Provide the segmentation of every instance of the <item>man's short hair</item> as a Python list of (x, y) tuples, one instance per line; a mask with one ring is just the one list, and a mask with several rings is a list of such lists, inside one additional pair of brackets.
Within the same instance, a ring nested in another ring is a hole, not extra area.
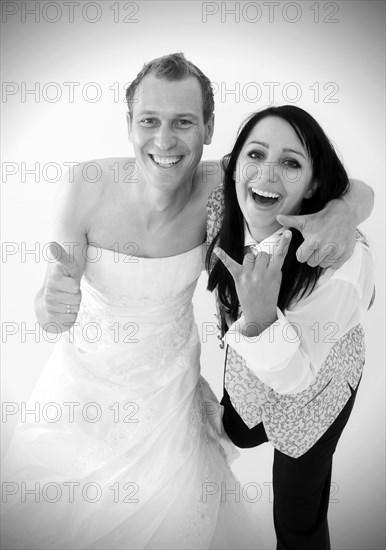
[(143, 78), (149, 74), (172, 81), (182, 80), (191, 76), (197, 78), (201, 87), (203, 104), (203, 115), (204, 123), (207, 123), (214, 111), (214, 103), (213, 92), (210, 80), (205, 75), (199, 68), (185, 58), (184, 53), (173, 53), (155, 59), (145, 64), (134, 80), (129, 86), (126, 91), (126, 99), (131, 117), (132, 115), (132, 106), (135, 101), (134, 97), (139, 85)]

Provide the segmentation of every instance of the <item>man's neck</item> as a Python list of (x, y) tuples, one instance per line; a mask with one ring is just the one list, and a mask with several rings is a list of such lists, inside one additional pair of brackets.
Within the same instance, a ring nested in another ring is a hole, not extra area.
[(162, 188), (154, 186), (150, 184), (140, 185), (139, 192), (139, 196), (142, 207), (142, 211), (144, 222), (149, 228), (171, 221), (182, 212), (192, 196), (193, 184), (193, 180), (174, 189)]

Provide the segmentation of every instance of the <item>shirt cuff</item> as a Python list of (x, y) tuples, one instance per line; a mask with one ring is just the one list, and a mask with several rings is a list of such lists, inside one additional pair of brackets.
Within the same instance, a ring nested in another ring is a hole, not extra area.
[(224, 338), (225, 343), (231, 346), (237, 353), (243, 357), (249, 368), (257, 373), (273, 372), (285, 369), (300, 347), (300, 340), (297, 332), (293, 325), (286, 319), (281, 310), (277, 308), (277, 320), (255, 337), (246, 337), (242, 332), (246, 324), (244, 316), (242, 316), (231, 325)]

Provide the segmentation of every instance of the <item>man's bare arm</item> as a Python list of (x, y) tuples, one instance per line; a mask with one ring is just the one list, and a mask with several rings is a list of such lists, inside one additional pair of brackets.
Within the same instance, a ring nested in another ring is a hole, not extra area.
[[(329, 203), (330, 206), (336, 203), (341, 207), (341, 202), (345, 202), (349, 210), (349, 215), (352, 220), (355, 227), (359, 225), (369, 217), (372, 211), (374, 202), (374, 193), (371, 187), (360, 180), (354, 179), (350, 179), (350, 187), (346, 195)], [(200, 165), (203, 183), (209, 183), (210, 192), (216, 187), (220, 185), (223, 181), (223, 173), (221, 161), (203, 161)], [(330, 209), (327, 204), (326, 209)]]
[(374, 192), (370, 187), (360, 180), (350, 180), (350, 188), (346, 195), (340, 198), (330, 201), (323, 210), (314, 214), (301, 216), (278, 216), (278, 222), (287, 227), (294, 227), (302, 233), (304, 241), (297, 251), (297, 257), (300, 262), (306, 262), (311, 266), (331, 267), (337, 269), (351, 257), (356, 243), (356, 227), (366, 219), (372, 211), (374, 200)]
[[(300, 262), (306, 262), (311, 266), (319, 265), (324, 268), (329, 267), (336, 269), (348, 260), (353, 253), (356, 241), (356, 227), (370, 216), (374, 202), (374, 192), (369, 186), (360, 180), (350, 179), (350, 186), (348, 192), (343, 196), (328, 203), (323, 210), (314, 214), (301, 216), (278, 216), (278, 220), (283, 226), (296, 228), (303, 234), (304, 241), (297, 251), (297, 257)], [(206, 161), (201, 164), (203, 182), (207, 187), (208, 195), (216, 187), (223, 183), (223, 172), (220, 161)]]
[(354, 216), (355, 227), (359, 225), (369, 217), (372, 211), (374, 204), (374, 192), (372, 188), (360, 180), (350, 179), (350, 187), (348, 193), (340, 199), (347, 204)]
[(87, 244), (87, 239), (82, 217), (82, 195), (84, 191), (81, 180), (76, 176), (72, 181), (67, 172), (61, 182), (53, 213), (53, 220), (52, 243), (50, 247), (50, 254), (58, 261), (48, 263), (45, 279), (35, 298), (35, 312), (40, 325), (49, 332), (58, 331), (58, 325), (63, 332), (69, 329), (75, 322), (81, 298), (80, 291), (80, 282), (85, 266), (85, 248)]

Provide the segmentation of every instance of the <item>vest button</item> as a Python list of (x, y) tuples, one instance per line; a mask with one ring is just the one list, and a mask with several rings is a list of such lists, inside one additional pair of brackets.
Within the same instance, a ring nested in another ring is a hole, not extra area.
[(268, 393), (267, 398), (268, 402), (273, 403), (274, 403), (278, 402), (278, 398), (274, 395), (274, 390), (271, 388)]

